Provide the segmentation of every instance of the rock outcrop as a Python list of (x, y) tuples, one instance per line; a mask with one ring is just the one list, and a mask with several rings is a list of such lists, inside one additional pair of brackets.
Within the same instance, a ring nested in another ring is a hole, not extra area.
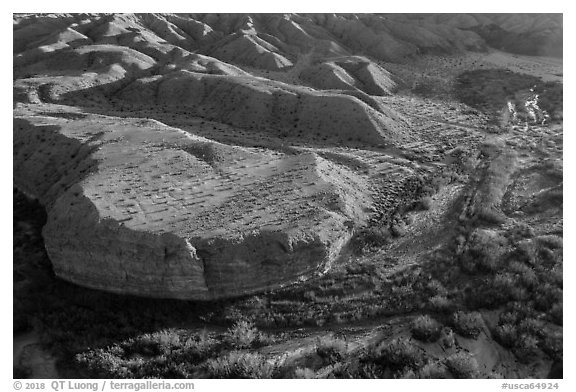
[(351, 234), (349, 222), (361, 222), (365, 217), (363, 210), (370, 202), (366, 185), (347, 171), (312, 153), (293, 155), (275, 155), (224, 145), (180, 131), (152, 120), (120, 119), (70, 112), (59, 106), (45, 106), (42, 114), (22, 107), (16, 111), (14, 129), (14, 180), (17, 187), (38, 198), (47, 208), (48, 222), (43, 232), (48, 253), (58, 276), (85, 286), (115, 292), (147, 296), (189, 299), (212, 299), (243, 294), (277, 286), (316, 274), (329, 267)]

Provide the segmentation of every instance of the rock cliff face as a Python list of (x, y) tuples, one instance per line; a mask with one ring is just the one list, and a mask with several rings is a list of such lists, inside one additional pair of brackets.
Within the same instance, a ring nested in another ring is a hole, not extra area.
[(362, 206), (368, 203), (366, 184), (337, 181), (346, 171), (311, 153), (288, 156), (268, 156), (262, 153), (224, 145), (190, 135), (152, 120), (119, 119), (61, 111), (67, 108), (45, 105), (43, 113), (23, 108), (15, 113), (14, 134), (14, 177), (16, 186), (39, 199), (47, 208), (48, 222), (43, 232), (48, 253), (58, 276), (85, 286), (110, 291), (148, 296), (190, 299), (210, 299), (238, 295), (280, 285), (321, 272), (332, 262), (350, 235), (346, 220), (362, 221)]

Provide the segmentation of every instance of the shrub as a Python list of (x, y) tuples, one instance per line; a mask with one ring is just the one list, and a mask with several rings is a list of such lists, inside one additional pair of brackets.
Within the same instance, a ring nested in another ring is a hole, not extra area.
[(429, 196), (424, 196), (418, 201), (418, 205), (417, 207), (422, 210), (428, 210), (431, 208), (432, 204), (432, 198)]
[(537, 245), (550, 249), (562, 249), (563, 247), (563, 238), (559, 236), (555, 235), (544, 235), (536, 238), (535, 239)]
[(186, 339), (182, 346), (181, 350), (175, 353), (174, 358), (175, 361), (191, 363), (197, 363), (205, 359), (214, 352), (218, 345), (218, 341), (210, 337), (205, 330), (201, 333), (193, 336)]
[(453, 306), (451, 301), (449, 299), (442, 295), (435, 295), (429, 299), (430, 306), (431, 306), (433, 310), (444, 313), (449, 313), (452, 309)]
[(516, 349), (514, 351), (518, 359), (523, 363), (527, 363), (534, 359), (535, 355), (539, 351), (538, 346), (538, 339), (534, 336), (530, 334), (522, 334), (519, 338), (516, 345)]
[(497, 326), (494, 331), (494, 336), (497, 341), (504, 347), (511, 348), (515, 346), (517, 341), (518, 337), (517, 329), (515, 325), (506, 323), (501, 325)]
[(442, 295), (446, 295), (447, 291), (445, 287), (444, 287), (442, 283), (435, 279), (431, 279), (426, 286), (427, 289), (431, 291), (434, 295), (438, 295), (438, 294)]
[(492, 283), (494, 290), (497, 294), (502, 300), (502, 302), (505, 302), (513, 300), (520, 301), (526, 300), (528, 296), (527, 290), (519, 284), (520, 277), (511, 273), (507, 272), (501, 272), (496, 275)]
[(376, 348), (375, 357), (377, 361), (390, 366), (394, 370), (400, 370), (409, 367), (413, 369), (418, 369), (422, 367), (424, 363), (425, 356), (422, 350), (416, 346), (407, 339), (403, 337), (396, 338), (387, 344), (381, 345)]
[(165, 330), (149, 334), (144, 334), (134, 339), (129, 340), (123, 344), (124, 349), (130, 354), (140, 354), (146, 356), (156, 356), (169, 353), (181, 344), (179, 335), (174, 330)]
[(440, 361), (435, 362), (430, 362), (426, 364), (419, 370), (418, 375), (419, 378), (428, 379), (443, 379), (448, 378), (448, 370), (446, 365)]
[(393, 223), (390, 228), (390, 231), (394, 237), (401, 237), (407, 234), (407, 230), (406, 226), (403, 221), (400, 220)]
[(312, 369), (308, 368), (297, 368), (294, 373), (294, 378), (297, 379), (314, 379), (316, 376), (316, 374)]
[(562, 289), (555, 287), (548, 283), (538, 287), (534, 297), (535, 301), (534, 306), (537, 310), (543, 311), (545, 312), (550, 310), (555, 305), (562, 301)]
[(391, 238), (391, 234), (388, 228), (382, 227), (369, 227), (359, 232), (353, 239), (352, 243), (352, 247), (355, 252), (363, 252), (366, 248), (377, 247), (381, 247), (385, 245), (389, 242)]
[(482, 330), (484, 323), (481, 315), (477, 312), (467, 313), (460, 311), (453, 314), (452, 318), (453, 326), (456, 332), (465, 337), (476, 339)]
[(240, 378), (263, 379), (272, 378), (275, 373), (279, 368), (279, 361), (270, 361), (262, 355), (257, 353), (250, 353), (237, 351), (233, 351), (224, 356), (206, 361), (205, 368), (210, 377), (223, 379), (234, 378)]
[(245, 348), (250, 348), (257, 339), (258, 339), (259, 333), (258, 329), (250, 322), (245, 320), (240, 320), (233, 325), (225, 334), (224, 341), (231, 346), (238, 349)]
[(512, 227), (506, 231), (505, 235), (511, 242), (515, 243), (526, 238), (530, 238), (534, 236), (534, 232), (532, 228), (527, 224), (523, 222), (514, 222)]
[(449, 356), (446, 360), (446, 365), (450, 371), (456, 378), (465, 379), (477, 378), (479, 374), (479, 367), (478, 363), (474, 357), (470, 354), (463, 352), (459, 352)]
[(412, 334), (415, 338), (424, 342), (433, 342), (437, 340), (440, 336), (441, 330), (441, 326), (438, 322), (427, 315), (417, 316), (413, 321), (411, 330)]
[(541, 348), (551, 358), (556, 361), (563, 361), (563, 336), (561, 331), (556, 332), (548, 332), (544, 337)]
[(317, 339), (316, 347), (316, 351), (317, 355), (321, 358), (325, 364), (333, 364), (339, 362), (343, 359), (347, 352), (347, 343), (344, 341), (339, 339), (326, 337), (321, 338)]
[(521, 281), (523, 285), (530, 288), (536, 286), (538, 283), (538, 278), (533, 268), (521, 262), (514, 261), (509, 264), (509, 270), (519, 275)]

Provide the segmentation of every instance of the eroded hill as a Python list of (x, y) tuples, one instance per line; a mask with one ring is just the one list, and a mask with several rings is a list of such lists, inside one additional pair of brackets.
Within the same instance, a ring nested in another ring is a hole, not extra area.
[[(561, 56), (562, 24), (561, 15), (515, 14), (503, 15), (161, 14), (41, 14), (14, 16), (14, 185), (16, 189), (15, 222), (15, 330), (41, 325), (44, 340), (57, 347), (58, 370), (72, 376), (133, 377), (545, 377), (562, 363), (562, 59), (535, 55)], [(23, 193), (38, 200), (47, 213), (26, 216)], [(229, 374), (231, 363), (243, 364), (239, 374)]]

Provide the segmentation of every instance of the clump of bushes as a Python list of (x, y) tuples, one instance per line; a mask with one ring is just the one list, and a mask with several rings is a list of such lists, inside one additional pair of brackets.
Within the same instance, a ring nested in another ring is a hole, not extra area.
[(253, 326), (253, 324), (245, 320), (241, 320), (236, 323), (226, 332), (225, 337), (225, 341), (231, 346), (239, 349), (244, 348), (249, 348), (255, 342), (258, 337), (258, 332), (257, 328)]
[(325, 364), (333, 364), (342, 361), (346, 354), (348, 350), (348, 346), (346, 342), (340, 339), (329, 337), (322, 337), (317, 340), (316, 347), (316, 354), (322, 359)]
[(445, 363), (450, 372), (457, 378), (463, 379), (467, 379), (476, 378), (479, 376), (479, 366), (477, 360), (471, 354), (463, 352), (460, 352), (453, 354), (446, 358)]
[(294, 378), (297, 379), (314, 379), (316, 376), (316, 374), (313, 370), (309, 368), (296, 368), (294, 372)]
[(418, 378), (425, 379), (444, 379), (449, 377), (447, 365), (440, 361), (435, 361), (433, 362), (428, 362), (419, 370), (418, 374)]
[(514, 347), (518, 338), (518, 334), (516, 326), (514, 324), (506, 323), (505, 324), (499, 325), (495, 328), (494, 332), (494, 336), (497, 341), (503, 346), (509, 348)]
[(425, 196), (421, 198), (420, 199), (417, 203), (416, 209), (417, 208), (421, 210), (428, 210), (431, 208), (432, 204), (432, 198), (429, 196)]
[(381, 247), (389, 243), (392, 237), (390, 230), (386, 227), (378, 227), (374, 226), (372, 227), (366, 228), (361, 231), (355, 236), (351, 242), (352, 247), (356, 253), (361, 253), (368, 249), (373, 248)]
[(462, 250), (460, 257), (460, 264), (463, 270), (468, 273), (489, 273), (498, 270), (502, 263), (502, 257), (507, 249), (507, 240), (497, 234), (490, 231), (477, 229), (471, 234), (467, 244)]
[(224, 356), (206, 361), (204, 367), (209, 377), (223, 379), (237, 378), (242, 379), (268, 379), (273, 377), (280, 367), (280, 361), (276, 360), (269, 360), (262, 354), (237, 351), (233, 351)]
[(452, 311), (453, 305), (452, 303), (446, 296), (442, 295), (435, 295), (430, 298), (429, 299), (429, 304), (432, 309), (432, 310), (443, 313), (448, 313)]
[(452, 315), (452, 324), (455, 331), (462, 336), (469, 338), (476, 339), (482, 331), (484, 324), (482, 317), (479, 312), (473, 312), (467, 313), (462, 311), (458, 311)]
[(244, 349), (262, 346), (272, 343), (273, 339), (257, 329), (252, 322), (245, 320), (239, 320), (224, 334), (224, 342), (231, 347), (235, 349)]
[(177, 330), (164, 330), (154, 333), (141, 335), (135, 338), (131, 338), (103, 349), (102, 348), (80, 353), (75, 356), (75, 362), (88, 371), (92, 376), (106, 378), (140, 378), (147, 377), (170, 378), (184, 378), (191, 377), (200, 363), (218, 352), (220, 348), (219, 342), (212, 338), (206, 333), (195, 334), (186, 338), (181, 336)]
[(440, 337), (441, 331), (441, 325), (435, 320), (428, 315), (423, 315), (415, 318), (412, 323), (411, 332), (414, 337), (419, 340), (425, 342), (432, 342), (436, 341)]
[(402, 370), (407, 367), (417, 370), (423, 366), (425, 362), (425, 352), (407, 339), (408, 338), (400, 337), (394, 339), (388, 343), (378, 346), (373, 354), (375, 358), (375, 362), (379, 363), (383, 365), (388, 365), (394, 371)]

